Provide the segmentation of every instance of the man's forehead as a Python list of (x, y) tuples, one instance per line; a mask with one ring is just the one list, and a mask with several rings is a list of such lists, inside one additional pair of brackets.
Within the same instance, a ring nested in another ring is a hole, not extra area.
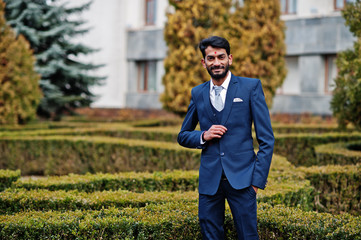
[(221, 48), (214, 48), (210, 46), (206, 48), (205, 51), (207, 56), (210, 55), (218, 55), (227, 54), (225, 49)]

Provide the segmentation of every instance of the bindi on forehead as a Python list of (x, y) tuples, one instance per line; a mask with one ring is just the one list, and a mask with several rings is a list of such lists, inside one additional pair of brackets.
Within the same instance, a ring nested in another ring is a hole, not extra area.
[(214, 54), (217, 54), (217, 52), (214, 52)]

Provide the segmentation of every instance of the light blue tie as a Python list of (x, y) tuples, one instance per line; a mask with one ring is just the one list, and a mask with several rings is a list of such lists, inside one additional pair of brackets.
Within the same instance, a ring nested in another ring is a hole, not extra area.
[(224, 104), (220, 95), (220, 91), (221, 92), (223, 88), (222, 86), (218, 86), (214, 85), (213, 87), (215, 91), (215, 99), (213, 104), (216, 110), (220, 112), (221, 111), (223, 110), (224, 106)]

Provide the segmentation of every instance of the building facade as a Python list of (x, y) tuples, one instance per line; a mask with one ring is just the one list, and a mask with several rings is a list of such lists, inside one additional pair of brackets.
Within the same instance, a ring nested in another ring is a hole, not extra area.
[[(105, 83), (101, 86), (94, 87), (92, 91), (100, 97), (93, 103), (92, 107), (119, 108), (159, 109), (162, 107), (158, 97), (163, 92), (162, 77), (164, 73), (163, 61), (167, 53), (167, 48), (163, 36), (163, 29), (167, 20), (165, 12), (173, 10), (168, 4), (168, 0), (109, 0), (105, 2), (100, 0), (94, 0), (90, 10), (82, 14), (92, 29), (81, 41), (100, 50), (88, 60), (107, 65), (96, 73), (102, 76), (107, 76)], [(333, 80), (337, 74), (335, 60), (338, 52), (352, 47), (355, 39), (344, 24), (344, 20), (340, 12), (350, 0), (281, 0), (282, 18), (286, 25), (286, 44), (287, 48), (286, 61), (288, 73), (283, 85), (277, 91), (271, 113), (311, 113), (325, 115), (331, 114), (330, 106), (333, 84)]]

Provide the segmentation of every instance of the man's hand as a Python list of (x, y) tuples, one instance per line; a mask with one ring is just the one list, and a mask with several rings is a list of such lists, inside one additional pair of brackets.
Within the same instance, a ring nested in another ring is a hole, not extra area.
[(253, 188), (256, 193), (257, 193), (258, 189), (258, 188), (252, 185)]
[(212, 125), (209, 129), (209, 130), (204, 132), (203, 134), (203, 138), (205, 141), (209, 141), (215, 138), (221, 138), (223, 135), (227, 130), (227, 128), (221, 125)]

